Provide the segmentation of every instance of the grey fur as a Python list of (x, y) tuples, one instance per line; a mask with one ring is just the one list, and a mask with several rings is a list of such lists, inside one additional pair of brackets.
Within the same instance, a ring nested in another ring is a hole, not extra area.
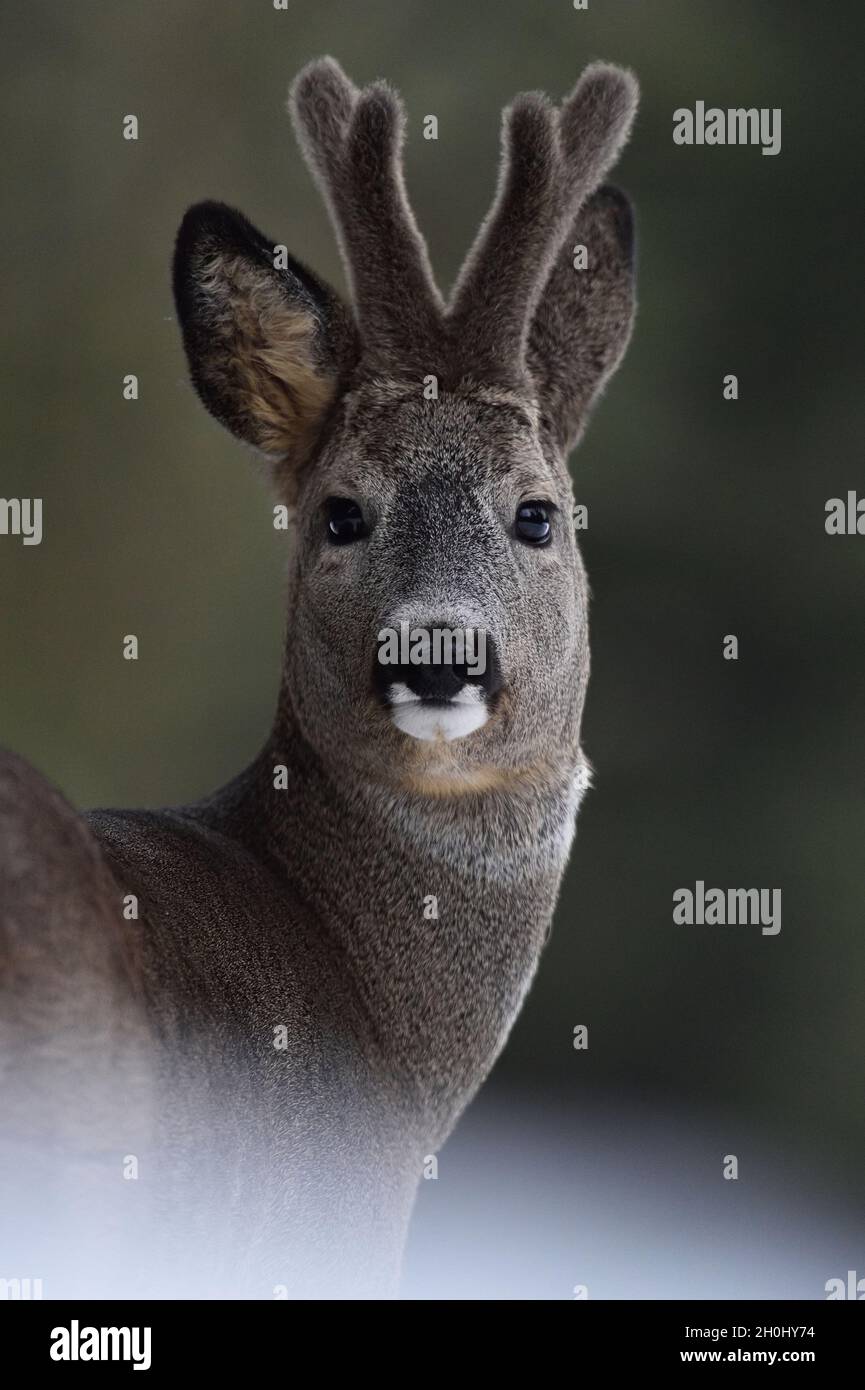
[[(56, 1291), (117, 1292), (118, 1263), (133, 1245), (149, 1249), (136, 1288), (163, 1294), (250, 1293), (392, 1294), (423, 1157), (439, 1149), (501, 1050), (538, 965), (588, 774), (579, 734), (588, 673), (587, 587), (574, 532), (566, 454), (626, 345), (634, 310), (630, 211), (622, 194), (597, 187), (627, 134), (635, 101), (633, 80), (612, 68), (592, 67), (559, 113), (542, 96), (519, 98), (507, 120), (501, 192), (446, 310), (436, 290), (398, 169), (404, 119), (396, 97), (381, 85), (359, 93), (329, 58), (304, 70), (293, 87), (292, 108), (309, 159), (333, 212), (355, 296), (353, 314), (300, 263), (276, 273), (260, 232), (219, 204), (190, 210), (178, 239), (175, 285), (192, 377), (208, 409), (271, 458), (277, 490), (297, 507), (284, 670), (274, 729), (258, 760), (205, 802), (160, 812), (94, 811), (84, 820), (32, 769), (11, 754), (0, 760), (0, 806), (6, 1137), (21, 1257), (28, 1269), (34, 1240), (54, 1271)], [(485, 627), (500, 654), (504, 685), (484, 726), (454, 743), (419, 743), (399, 731), (372, 691), (372, 667), (379, 628), (401, 618)], [(329, 496), (358, 498), (369, 521), (368, 538), (347, 548), (328, 545), (322, 507)], [(537, 551), (514, 539), (513, 514), (527, 496), (554, 505), (552, 541)], [(146, 1155), (141, 1210), (117, 1199), (117, 1164), (127, 1152)], [(77, 1198), (54, 1238), (42, 1217), (46, 1191), (61, 1181)], [(88, 1277), (81, 1275), (81, 1240), (92, 1241), (93, 1214), (114, 1224)], [(19, 1155), (36, 1141), (43, 1153), (31, 1182)], [(141, 921), (123, 920), (123, 895), (139, 897)], [(570, 265), (575, 240), (590, 248), (586, 272)], [(441, 375), (439, 399), (424, 398), (422, 377)], [(274, 768), (287, 768), (288, 789), (274, 787)], [(286, 1026), (288, 1048), (274, 1048), (274, 1029)]]

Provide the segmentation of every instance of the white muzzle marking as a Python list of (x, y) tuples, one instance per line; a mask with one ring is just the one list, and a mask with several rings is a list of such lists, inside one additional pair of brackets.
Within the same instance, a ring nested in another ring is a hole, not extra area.
[(467, 736), (482, 727), (488, 718), (488, 711), (482, 690), (476, 685), (466, 685), (447, 703), (435, 703), (420, 700), (408, 686), (402, 683), (395, 683), (388, 688), (391, 716), (397, 728), (407, 735), (423, 741), (443, 740), (448, 742)]

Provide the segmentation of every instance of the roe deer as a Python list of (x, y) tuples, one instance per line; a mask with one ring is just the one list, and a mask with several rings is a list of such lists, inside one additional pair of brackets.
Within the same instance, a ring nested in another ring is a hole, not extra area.
[[(27, 763), (7, 754), (0, 769), (5, 1204), (4, 1274), (42, 1276), (47, 1294), (272, 1295), (390, 1295), (396, 1290), (406, 1228), (426, 1156), (441, 1146), (500, 1052), (531, 982), (552, 916), (588, 771), (579, 740), (588, 671), (587, 589), (575, 535), (567, 456), (628, 342), (634, 311), (632, 218), (627, 198), (601, 183), (629, 136), (637, 86), (628, 72), (595, 63), (559, 108), (538, 92), (519, 96), (504, 115), (499, 189), (447, 303), (440, 296), (405, 193), (400, 162), (405, 120), (399, 98), (383, 82), (358, 90), (329, 57), (307, 66), (295, 81), (289, 104), (302, 149), (330, 209), (350, 285), (351, 308), (297, 260), (277, 266), (273, 244), (229, 206), (205, 202), (187, 212), (177, 238), (173, 285), (192, 381), (208, 411), (268, 460), (278, 498), (294, 510), (288, 629), (280, 698), (271, 736), (254, 765), (204, 801), (167, 810), (76, 813)], [(482, 673), (445, 659), (385, 666), (376, 656), (380, 632), (405, 626), (483, 632), (487, 659)], [(140, 904), (137, 921), (123, 915), (129, 894)]]

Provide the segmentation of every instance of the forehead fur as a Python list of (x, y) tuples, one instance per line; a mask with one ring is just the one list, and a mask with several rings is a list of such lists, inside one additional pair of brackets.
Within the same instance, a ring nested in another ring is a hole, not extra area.
[(335, 468), (345, 484), (362, 490), (372, 474), (405, 475), (407, 469), (416, 475), (428, 470), (433, 476), (448, 472), (476, 482), (512, 477), (541, 480), (557, 469), (543, 447), (536, 404), (531, 398), (481, 386), (442, 394), (435, 400), (425, 400), (416, 383), (379, 382), (353, 391), (344, 399), (330, 447), (322, 461), (332, 484)]

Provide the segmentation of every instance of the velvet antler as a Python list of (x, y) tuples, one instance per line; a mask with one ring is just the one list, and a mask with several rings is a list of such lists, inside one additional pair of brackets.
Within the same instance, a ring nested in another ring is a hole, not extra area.
[(396, 94), (383, 82), (358, 91), (335, 60), (327, 58), (310, 63), (299, 75), (291, 89), (290, 106), (301, 147), (329, 207), (349, 279), (363, 345), (364, 367), (373, 373), (409, 375), (413, 366), (430, 371), (442, 338), (443, 302), (433, 277), (426, 248), (407, 199), (402, 172), (402, 150), (405, 122), (402, 105)]
[(535, 310), (564, 241), (582, 205), (594, 193), (617, 158), (629, 134), (637, 104), (637, 84), (629, 72), (604, 64), (594, 64), (585, 71), (573, 92), (558, 112), (542, 94), (522, 94), (504, 114), (499, 185), (493, 206), (470, 251), (456, 285), (448, 313), (452, 342), (463, 347), (464, 370), (480, 377), (522, 378), (526, 371), (526, 348)]
[(560, 110), (538, 92), (520, 95), (504, 114), (499, 185), (493, 205), (467, 257), (446, 310), (436, 286), (425, 245), (407, 199), (401, 168), (405, 118), (398, 96), (383, 82), (359, 91), (332, 58), (308, 64), (292, 86), (290, 107), (303, 152), (330, 209), (352, 290), (366, 373), (403, 376), (444, 371), (450, 379), (466, 377), (520, 387), (531, 381), (528, 347), (535, 312), (580, 209), (598, 188), (627, 139), (637, 106), (637, 84), (629, 72), (604, 64), (590, 65)]

